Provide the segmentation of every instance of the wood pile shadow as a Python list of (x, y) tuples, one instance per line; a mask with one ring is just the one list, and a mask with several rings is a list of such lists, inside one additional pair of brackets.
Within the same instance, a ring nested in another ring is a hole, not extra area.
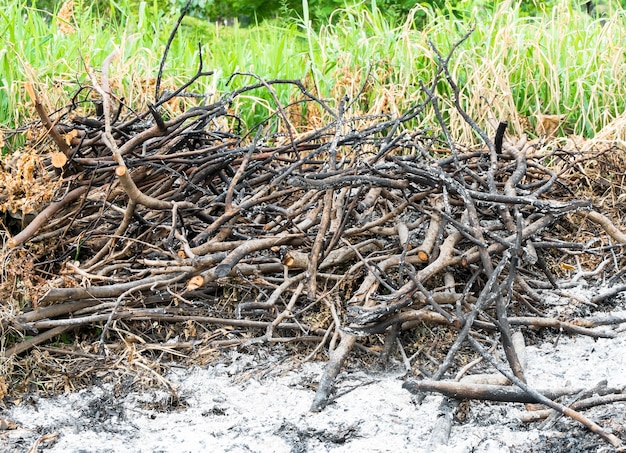
[[(545, 298), (562, 296), (563, 290), (581, 282), (557, 280), (553, 265), (564, 254), (574, 254), (598, 267), (584, 275), (610, 281), (589, 303), (597, 306), (625, 289), (619, 270), (626, 236), (587, 199), (579, 199), (530, 140), (507, 137), (504, 121), (488, 134), (466, 116), (459, 102), (459, 88), (447, 69), (451, 54), (444, 57), (433, 47), (440, 60), (437, 78), (421, 86), (421, 100), (403, 114), (359, 117), (350, 98), (331, 103), (317, 98), (298, 81), (265, 81), (230, 92), (213, 104), (193, 106), (177, 116), (165, 118), (162, 105), (186, 92), (196, 79), (208, 75), (202, 69), (176, 92), (156, 93), (156, 102), (142, 112), (129, 110), (112, 93), (107, 77), (112, 54), (104, 63), (100, 80), (91, 78), (99, 99), (89, 117), (72, 114), (72, 106), (51, 119), (38, 102), (42, 123), (60, 150), (44, 162), (62, 183), (54, 199), (29, 225), (9, 239), (5, 257), (26, 246), (36, 255), (36, 269), (47, 281), (45, 290), (22, 313), (2, 319), (3, 334), (19, 338), (2, 351), (5, 357), (23, 354), (57, 336), (97, 325), (94, 352), (108, 358), (116, 353), (108, 344), (119, 325), (127, 332), (169, 323), (189, 323), (212, 333), (202, 344), (217, 347), (287, 342), (315, 344), (312, 354), (327, 354), (328, 362), (310, 409), (322, 410), (332, 396), (333, 384), (347, 358), (364, 338), (382, 338), (378, 358), (384, 361), (403, 348), (402, 335), (425, 325), (444, 326), (456, 335), (435, 373), (404, 384), (407, 390), (421, 394), (435, 390), (455, 400), (472, 398), (539, 403), (576, 419), (616, 447), (621, 440), (555, 399), (580, 389), (550, 392), (531, 388), (524, 378), (523, 328), (548, 328), (600, 338), (616, 335), (609, 327), (626, 321), (611, 315), (566, 319), (545, 316)], [(234, 99), (251, 90), (265, 90), (273, 96), (276, 85), (291, 85), (299, 98), (290, 106), (276, 105), (276, 114), (251, 130), (239, 131), (240, 121), (228, 110)], [(454, 142), (439, 108), (442, 101), (453, 103), (485, 145), (472, 150)], [(497, 371), (478, 380), (454, 380), (457, 353), (468, 344)], [(324, 126), (303, 132), (291, 126), (290, 111), (315, 106), (333, 119)], [(602, 240), (585, 243), (571, 238), (573, 218), (595, 226)], [(433, 109), (439, 121), (428, 131), (413, 126), (426, 109)], [(508, 362), (499, 362), (488, 349), (500, 344)], [(436, 87), (447, 83), (453, 99), (440, 99)], [(624, 397), (623, 389), (603, 389), (614, 401)], [(191, 351), (201, 343), (186, 342)]]

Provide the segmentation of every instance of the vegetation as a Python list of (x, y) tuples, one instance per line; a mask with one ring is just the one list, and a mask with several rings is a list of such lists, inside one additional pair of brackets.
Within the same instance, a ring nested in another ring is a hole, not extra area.
[[(164, 71), (164, 87), (181, 86), (198, 68), (200, 42), (205, 70), (214, 69), (214, 75), (199, 81), (191, 90), (215, 96), (253, 81), (249, 76), (237, 76), (226, 86), (232, 72), (250, 72), (264, 78), (301, 79), (322, 98), (338, 99), (344, 94), (357, 99), (360, 113), (400, 111), (423, 97), (419, 82), (429, 83), (438, 68), (436, 58), (428, 43), (429, 39), (445, 54), (471, 26), (476, 29), (455, 55), (451, 67), (463, 90), (461, 101), (471, 115), (484, 125), (488, 120), (508, 119), (517, 133), (532, 129), (538, 114), (564, 115), (564, 132), (591, 136), (623, 113), (626, 88), (621, 82), (626, 63), (621, 45), (626, 37), (626, 16), (619, 3), (610, 3), (600, 19), (567, 1), (550, 2), (551, 8), (528, 10), (528, 2), (510, 1), (498, 2), (456, 2), (456, 10), (434, 4), (417, 6), (401, 18), (362, 3), (333, 12), (324, 24), (311, 26), (311, 12), (316, 3), (310, 1), (301, 18), (265, 21), (253, 27), (227, 26), (191, 17), (185, 20), (172, 44)], [(132, 105), (154, 99), (154, 82), (166, 42), (178, 16), (157, 1), (129, 2), (75, 2), (71, 14), (57, 6), (53, 13), (28, 4), (33, 2), (0, 0), (0, 123), (12, 129), (34, 117), (34, 108), (25, 91), (25, 82), (31, 82), (44, 97), (49, 110), (63, 106), (81, 86), (88, 86), (87, 68), (99, 69), (104, 58), (117, 46), (122, 53), (111, 69), (116, 94)], [(259, 90), (240, 97), (234, 108), (249, 122), (255, 122), (275, 108), (268, 93)], [(476, 138), (455, 114), (447, 92), (439, 92), (444, 100), (443, 111), (449, 117), (456, 138), (470, 143)], [(281, 102), (289, 102), (294, 92), (278, 91)], [(423, 125), (433, 118), (422, 117)]]
[[(22, 148), (27, 135), (15, 130), (31, 120), (43, 136), (33, 99), (39, 99), (52, 118), (71, 125), (54, 138), (61, 149), (67, 140), (81, 143), (81, 153), (69, 165), (44, 141), (30, 140), (24, 150), (1, 162), (0, 194), (7, 200), (0, 224), (6, 219), (3, 278), (8, 313), (62, 300), (118, 299), (106, 308), (103, 340), (123, 300), (132, 292), (156, 288), (152, 274), (164, 285), (186, 281), (189, 292), (211, 283), (209, 295), (223, 295), (219, 307), (229, 316), (259, 296), (276, 290), (274, 277), (261, 287), (262, 274), (245, 284), (221, 281), (251, 249), (266, 257), (294, 224), (300, 255), (308, 258), (292, 267), (306, 269), (281, 317), (290, 316), (302, 290), (317, 298), (317, 258), (339, 246), (362, 266), (363, 254), (343, 245), (339, 234), (352, 227), (376, 242), (376, 266), (390, 277), (376, 296), (376, 274), (363, 270), (362, 276), (319, 281), (330, 302), (346, 295), (409, 302), (417, 274), (441, 287), (442, 272), (455, 265), (468, 294), (487, 282), (475, 307), (481, 307), (496, 285), (512, 298), (513, 271), (522, 239), (534, 242), (545, 238), (531, 236), (549, 226), (548, 237), (579, 243), (590, 261), (581, 264), (577, 255), (545, 251), (550, 270), (595, 274), (616, 260), (610, 243), (626, 243), (618, 228), (597, 211), (572, 221), (565, 213), (584, 207), (611, 205), (623, 213), (623, 148), (626, 138), (624, 88), (626, 13), (617, 2), (595, 16), (575, 2), (558, 0), (541, 9), (520, 0), (457, 2), (452, 6), (429, 3), (402, 13), (376, 7), (385, 3), (372, 1), (334, 10), (321, 22), (313, 2), (302, 1), (301, 16), (253, 21), (254, 26), (227, 25), (190, 15), (168, 45), (178, 15), (158, 1), (66, 2), (47, 9), (26, 0), (0, 0), (0, 147), (5, 155)], [(507, 119), (514, 134), (532, 133), (541, 114), (563, 117), (560, 134), (610, 137), (610, 146), (591, 152), (556, 142), (518, 144), (515, 160), (494, 158), (487, 166), (482, 154), (467, 149), (481, 141), (459, 114), (462, 109), (493, 137), (495, 122)], [(281, 111), (296, 127), (288, 133), (307, 138), (297, 146), (280, 136), (264, 135), (260, 154), (236, 137), (203, 127), (242, 121), (246, 131), (284, 106), (302, 98), (292, 84), (267, 86), (224, 97), (233, 90), (261, 79), (299, 79), (321, 102), (310, 105)], [(197, 96), (176, 98), (161, 106), (155, 118), (180, 119), (176, 130), (154, 137), (150, 122), (115, 121), (115, 137), (94, 111), (93, 99), (124, 103), (123, 114), (149, 118), (147, 104), (158, 98), (157, 72), (168, 47), (161, 89), (170, 90), (183, 85), (198, 71), (200, 60), (208, 73), (186, 90)], [(448, 129), (463, 157), (428, 147), (423, 162), (383, 157), (384, 153), (415, 153), (421, 136), (447, 136)], [(333, 304), (307, 302), (293, 331), (337, 319)], [(433, 239), (421, 260), (418, 274), (404, 265), (412, 229)], [(183, 335), (182, 330), (156, 330), (161, 310), (150, 319), (142, 312), (137, 329), (149, 328), (150, 342)], [(99, 95), (91, 86), (115, 48), (120, 55), (107, 66), (113, 96)], [(26, 383), (60, 365), (23, 366), (7, 360), (0, 367), (16, 369)], [(403, 124), (382, 121), (380, 113), (399, 113), (421, 103), (427, 108)], [(194, 109), (199, 121), (179, 114), (190, 105), (218, 100), (224, 109)], [(57, 276), (68, 284), (40, 298), (44, 280)], [(18, 353), (35, 344), (0, 338), (0, 347)], [(420, 187), (398, 210), (388, 211), (409, 189), (407, 177)], [(461, 92), (441, 79), (441, 56), (452, 55), (445, 65)], [(494, 193), (501, 187), (515, 191), (520, 210)], [(50, 210), (42, 211), (68, 179), (66, 196)], [(245, 264), (270, 264), (267, 275), (286, 270), (273, 259), (261, 262), (254, 258)], [(58, 172), (40, 171), (38, 153), (47, 155)], [(52, 326), (46, 319), (38, 325), (23, 320), (19, 333)], [(524, 260), (525, 275), (551, 274), (533, 266), (536, 260)], [(144, 369), (142, 352), (118, 343)], [(176, 240), (183, 246), (177, 266), (169, 266)], [(599, 235), (595, 222), (614, 236), (588, 247)], [(363, 216), (344, 215), (338, 205), (362, 208)], [(228, 243), (226, 258), (203, 246)], [(571, 202), (569, 191), (594, 194), (580, 203)], [(328, 105), (342, 112), (333, 123), (321, 106)], [(332, 378), (322, 380), (318, 392), (326, 400)], [(370, 313), (389, 314), (388, 306), (380, 311), (364, 310), (363, 325), (371, 323)], [(184, 326), (185, 342), (197, 336), (192, 322)], [(339, 351), (351, 351), (354, 337), (344, 336)], [(129, 291), (120, 278), (144, 279)], [(329, 125), (324, 136), (298, 133)], [(468, 280), (471, 264), (482, 260), (481, 270)], [(359, 203), (379, 183), (372, 204)], [(426, 103), (426, 86), (431, 86), (439, 97)], [(429, 265), (435, 236), (443, 240)], [(388, 214), (372, 223), (369, 209)], [(222, 344), (233, 344), (229, 329), (224, 328)], [(0, 398), (8, 388), (0, 368)], [(338, 166), (337, 146), (349, 151)], [(355, 262), (344, 261), (336, 268), (357, 269)], [(380, 162), (362, 160), (374, 149)], [(175, 302), (155, 293), (155, 304)], [(493, 209), (469, 209), (487, 200)], [(445, 229), (438, 223), (444, 214), (452, 217)], [(303, 150), (307, 157), (293, 164), (293, 156)], [(114, 145), (119, 138), (128, 151), (125, 155)], [(514, 228), (533, 226), (526, 237)], [(92, 331), (82, 338), (94, 347)], [(39, 241), (22, 248), (37, 232)], [(84, 326), (93, 329), (94, 318), (86, 318)], [(458, 172), (461, 161), (471, 177)], [(334, 353), (332, 370), (341, 367)], [(282, 184), (274, 176), (283, 168)], [(484, 240), (481, 225), (490, 225)], [(73, 114), (89, 114), (80, 122)], [(286, 296), (290, 286), (278, 285)], [(381, 127), (369, 127), (369, 118)]]

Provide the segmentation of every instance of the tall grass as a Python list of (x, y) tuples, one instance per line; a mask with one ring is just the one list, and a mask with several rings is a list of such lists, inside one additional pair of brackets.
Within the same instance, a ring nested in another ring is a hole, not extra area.
[[(34, 109), (24, 91), (25, 82), (31, 82), (47, 100), (49, 109), (64, 105), (73, 93), (81, 86), (89, 87), (86, 66), (99, 70), (104, 59), (116, 46), (121, 52), (121, 57), (114, 62), (110, 71), (114, 90), (130, 105), (154, 100), (154, 82), (168, 37), (176, 22), (177, 14), (166, 14), (156, 2), (113, 2), (106, 15), (87, 2), (76, 2), (70, 22), (76, 31), (72, 34), (64, 33), (60, 27), (63, 23), (57, 12), (51, 13), (26, 6), (25, 0), (18, 0), (17, 5), (7, 0), (0, 0), (0, 123), (11, 129), (34, 117)], [(278, 26), (270, 23), (247, 29), (236, 26), (228, 27), (189, 18), (184, 21), (171, 45), (164, 71), (164, 88), (169, 89), (179, 86), (197, 71), (200, 57), (197, 43), (201, 43), (204, 70), (215, 70), (214, 76), (199, 81), (191, 90), (215, 96), (226, 91), (252, 82), (251, 78), (242, 76), (235, 78), (229, 87), (224, 86), (233, 72), (253, 72), (265, 78), (299, 78), (303, 75), (304, 49), (296, 24)], [(239, 100), (248, 104), (244, 116), (253, 118), (267, 115), (268, 106), (255, 113), (257, 106), (267, 101), (250, 92)]]
[[(306, 20), (270, 22), (246, 29), (186, 19), (173, 42), (164, 73), (165, 88), (179, 85), (196, 71), (199, 58), (197, 45), (200, 41), (206, 70), (215, 70), (215, 75), (199, 82), (192, 90), (214, 96), (253, 81), (249, 76), (237, 76), (227, 88), (226, 81), (233, 72), (251, 72), (267, 79), (302, 79), (319, 96), (332, 102), (345, 94), (357, 100), (356, 109), (361, 113), (400, 112), (423, 97), (419, 84), (431, 82), (438, 64), (428, 39), (445, 55), (471, 26), (476, 29), (457, 50), (449, 66), (462, 91), (461, 104), (484, 127), (497, 120), (509, 120), (515, 133), (532, 131), (537, 114), (565, 115), (562, 132), (591, 136), (625, 112), (626, 86), (620, 82), (626, 70), (625, 52), (626, 18), (623, 10), (616, 7), (603, 19), (594, 19), (565, 1), (536, 17), (528, 17), (521, 9), (521, 1), (501, 1), (495, 10), (477, 7), (461, 16), (476, 18), (471, 24), (446, 11), (434, 11), (418, 6), (404, 22), (396, 23), (381, 12), (359, 5), (335, 12), (328, 24), (313, 29)], [(130, 104), (153, 100), (156, 70), (177, 15), (159, 8), (156, 2), (113, 1), (107, 15), (85, 2), (76, 1), (71, 22), (76, 31), (72, 35), (61, 32), (59, 15), (28, 8), (25, 1), (0, 0), (0, 122), (11, 129), (33, 117), (35, 112), (24, 92), (24, 82), (31, 81), (47, 96), (50, 109), (63, 105), (79, 86), (88, 86), (85, 65), (98, 69), (116, 45), (123, 53), (110, 70), (116, 92)], [(254, 123), (276, 109), (269, 95), (261, 89), (242, 96), (233, 107), (247, 122)], [(476, 136), (453, 109), (449, 87), (441, 82), (438, 86), (443, 112), (456, 139), (470, 144), (476, 142)], [(287, 103), (293, 97), (293, 90), (277, 89), (281, 102)], [(420, 128), (433, 123), (432, 111), (421, 118)], [(414, 13), (427, 20), (414, 20)]]
[[(610, 16), (596, 20), (565, 1), (539, 17), (527, 17), (520, 8), (521, 2), (504, 1), (493, 11), (477, 8), (466, 16), (476, 17), (475, 22), (468, 23), (436, 11), (423, 10), (428, 19), (420, 30), (415, 27), (411, 17), (404, 23), (395, 27), (387, 21), (382, 13), (361, 9), (344, 11), (341, 20), (320, 29), (316, 40), (318, 47), (316, 66), (324, 73), (325, 90), (331, 90), (343, 73), (361, 79), (368, 64), (377, 69), (378, 87), (371, 95), (372, 99), (388, 98), (390, 108), (402, 109), (420, 95), (419, 82), (429, 83), (437, 71), (437, 60), (428, 43), (430, 39), (445, 57), (453, 45), (471, 26), (476, 29), (452, 57), (450, 70), (462, 89), (462, 104), (469, 114), (483, 125), (499, 120), (509, 120), (516, 133), (531, 129), (538, 114), (565, 115), (563, 132), (591, 136), (624, 113), (626, 86), (621, 81), (626, 71), (626, 59), (623, 46), (626, 41), (626, 16), (622, 9), (614, 8)], [(474, 134), (453, 109), (450, 88), (441, 83), (438, 88), (444, 104), (444, 111), (456, 136), (467, 143), (474, 141)]]

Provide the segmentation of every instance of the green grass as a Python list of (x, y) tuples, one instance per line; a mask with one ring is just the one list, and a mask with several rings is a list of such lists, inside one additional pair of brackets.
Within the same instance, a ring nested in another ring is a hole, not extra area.
[[(474, 24), (432, 13), (422, 29), (416, 30), (410, 21), (399, 27), (390, 27), (382, 15), (362, 11), (351, 11), (340, 23), (323, 28), (319, 34), (316, 67), (326, 70), (322, 78), (328, 91), (334, 82), (332, 63), (340, 61), (348, 68), (362, 68), (366, 62), (390, 69), (380, 81), (380, 90), (393, 89), (394, 101), (401, 109), (419, 95), (418, 84), (421, 79), (426, 83), (431, 80), (436, 70), (435, 58), (427, 43), (430, 38), (445, 56), (453, 44), (473, 25), (477, 28), (465, 43), (458, 49), (451, 62), (451, 70), (462, 89), (464, 108), (484, 126), (490, 120), (509, 120), (518, 134), (539, 114), (565, 114), (565, 131), (590, 137), (624, 112), (626, 87), (621, 81), (626, 67), (624, 44), (626, 37), (626, 16), (623, 10), (617, 9), (605, 20), (596, 20), (570, 6), (570, 2), (563, 2), (541, 17), (526, 17), (516, 2), (504, 1), (494, 13), (478, 9), (471, 15), (477, 18)], [(446, 116), (452, 123), (451, 128), (464, 142), (473, 141), (474, 134), (452, 109), (449, 89), (443, 85), (440, 92), (446, 103)]]
[[(461, 17), (475, 17), (475, 24), (457, 19), (455, 15), (421, 9), (415, 12), (427, 20), (395, 23), (378, 11), (372, 12), (360, 6), (337, 12), (330, 22), (316, 30), (306, 26), (306, 21), (273, 21), (252, 28), (226, 27), (186, 18), (171, 47), (164, 74), (164, 87), (173, 88), (195, 73), (198, 63), (198, 41), (202, 47), (205, 70), (215, 70), (214, 76), (203, 79), (192, 90), (216, 96), (254, 81), (247, 76), (236, 77), (229, 86), (224, 85), (233, 71), (252, 72), (264, 78), (302, 79), (313, 92), (333, 105), (345, 94), (357, 99), (356, 113), (400, 112), (423, 97), (418, 83), (429, 83), (438, 67), (427, 42), (430, 38), (443, 54), (473, 25), (475, 32), (458, 48), (449, 66), (462, 89), (462, 105), (491, 134), (491, 122), (508, 119), (515, 134), (531, 131), (537, 114), (565, 114), (564, 132), (591, 137), (625, 111), (626, 85), (620, 82), (626, 70), (624, 43), (626, 39), (626, 13), (618, 7), (610, 8), (607, 17), (597, 21), (565, 1), (536, 17), (528, 17), (516, 1), (503, 1), (495, 11), (477, 7)], [(105, 57), (117, 46), (123, 55), (110, 68), (114, 90), (130, 104), (140, 108), (143, 103), (154, 100), (154, 80), (165, 44), (177, 17), (167, 13), (154, 2), (111, 1), (114, 19), (90, 6), (91, 2), (76, 2), (73, 20), (75, 34), (60, 33), (56, 15), (26, 7), (25, 1), (0, 0), (0, 123), (12, 129), (34, 117), (33, 105), (25, 94), (24, 85), (29, 80), (47, 100), (50, 110), (65, 105), (79, 86), (89, 86), (85, 61), (98, 71)], [(233, 108), (250, 126), (277, 109), (266, 90), (257, 90), (241, 96)], [(453, 109), (449, 87), (439, 83), (443, 112), (456, 139), (468, 144), (477, 142), (476, 136)], [(294, 89), (276, 87), (282, 104), (294, 99)], [(432, 112), (426, 112), (415, 126), (420, 127), (434, 124)], [(362, 89), (369, 73), (370, 82)]]

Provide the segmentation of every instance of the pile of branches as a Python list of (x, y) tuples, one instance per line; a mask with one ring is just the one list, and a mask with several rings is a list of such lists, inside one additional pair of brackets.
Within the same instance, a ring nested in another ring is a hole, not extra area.
[[(55, 200), (9, 242), (12, 248), (28, 246), (38, 250), (39, 268), (53, 275), (44, 294), (32, 303), (32, 310), (2, 321), (5, 328), (33, 336), (4, 350), (5, 355), (20, 354), (68, 330), (86, 326), (101, 326), (100, 337), (94, 339), (103, 354), (110, 353), (106, 341), (118, 322), (149, 321), (153, 323), (192, 322), (210, 327), (233, 326), (249, 334), (234, 338), (231, 329), (213, 337), (212, 345), (226, 345), (290, 341), (318, 343), (314, 352), (328, 350), (329, 360), (311, 409), (320, 411), (331, 398), (333, 384), (343, 364), (361, 338), (383, 336), (382, 358), (387, 359), (403, 334), (425, 324), (442, 325), (457, 333), (443, 362), (429, 380), (406, 383), (407, 389), (417, 392), (432, 391), (432, 383), (449, 376), (462, 344), (469, 344), (507, 377), (496, 393), (517, 384), (525, 398), (571, 415), (571, 410), (528, 387), (524, 375), (523, 354), (513, 332), (523, 326), (550, 327), (584, 335), (612, 336), (613, 332), (595, 326), (625, 321), (609, 317), (571, 320), (549, 318), (542, 314), (543, 300), (564, 288), (553, 275), (554, 257), (575, 252), (603, 259), (597, 270), (605, 273), (621, 259), (615, 246), (595, 247), (558, 238), (556, 231), (570, 228), (573, 216), (593, 222), (613, 243), (626, 244), (626, 238), (605, 216), (593, 210), (590, 200), (576, 200), (562, 180), (535, 155), (531, 142), (506, 138), (506, 123), (500, 123), (493, 138), (467, 117), (459, 103), (459, 88), (448, 72), (448, 61), (433, 48), (441, 61), (437, 78), (421, 88), (424, 100), (400, 116), (362, 117), (351, 115), (352, 101), (343, 98), (335, 108), (312, 95), (297, 81), (265, 81), (227, 94), (213, 104), (194, 107), (171, 119), (164, 118), (161, 106), (203, 75), (202, 66), (191, 82), (175, 92), (162, 94), (143, 112), (125, 113), (108, 86), (108, 68), (113, 55), (104, 62), (101, 79), (92, 81), (101, 101), (91, 116), (64, 115), (51, 121), (38, 103), (38, 112), (63, 155), (58, 159), (63, 186)], [(272, 93), (276, 84), (292, 84), (302, 96), (294, 105), (306, 102), (326, 111), (334, 119), (319, 129), (299, 134), (290, 124), (287, 111), (294, 106), (278, 106), (276, 116), (245, 134), (218, 126), (239, 123), (229, 112), (230, 103), (244, 91), (262, 88)], [(457, 108), (485, 144), (482, 149), (465, 149), (454, 142), (441, 115), (436, 88), (441, 82), (450, 85)], [(428, 108), (435, 109), (440, 123), (432, 130), (412, 130), (410, 124)], [(509, 364), (498, 363), (486, 350), (490, 340), (501, 344)], [(613, 286), (589, 301), (596, 305), (625, 289), (616, 277)], [(620, 440), (583, 417), (579, 419), (615, 446)], [(435, 390), (462, 398), (476, 397), (476, 386), (470, 396), (448, 388)], [(223, 302), (234, 293), (239, 300)]]

